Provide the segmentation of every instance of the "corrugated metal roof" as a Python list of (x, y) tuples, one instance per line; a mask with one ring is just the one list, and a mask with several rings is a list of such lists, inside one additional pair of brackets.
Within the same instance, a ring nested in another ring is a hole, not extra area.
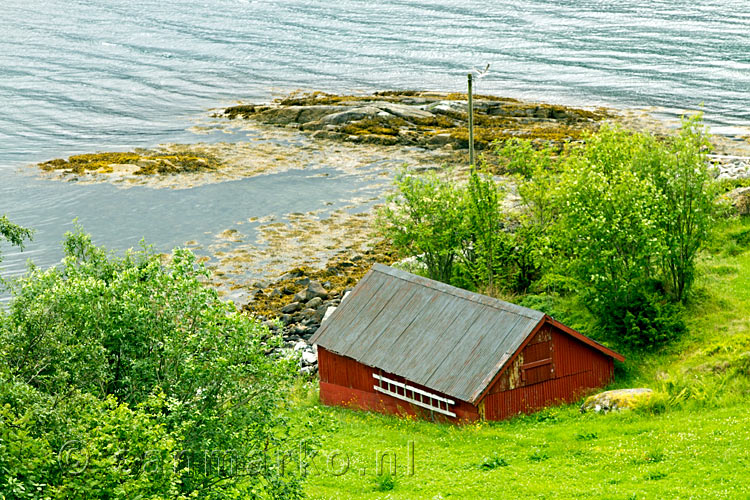
[(454, 287), (382, 265), (377, 263), (318, 330), (310, 340), (328, 350), (393, 374), (464, 401), (472, 402), (476, 398), (528, 336), (546, 318), (543, 313)]

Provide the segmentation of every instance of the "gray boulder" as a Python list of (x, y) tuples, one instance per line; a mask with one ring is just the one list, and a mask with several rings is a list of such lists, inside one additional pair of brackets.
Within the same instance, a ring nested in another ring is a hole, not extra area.
[(320, 121), (324, 124), (332, 124), (339, 125), (366, 118), (371, 118), (377, 115), (381, 112), (381, 109), (373, 106), (364, 106), (360, 107), (354, 108), (324, 116)]
[(433, 117), (432, 113), (418, 108), (419, 107), (410, 106), (402, 104), (385, 102), (376, 102), (371, 104), (390, 114), (406, 120), (412, 120), (427, 119)]
[(295, 312), (301, 309), (302, 306), (300, 302), (293, 302), (291, 303), (286, 305), (281, 308), (281, 312), (285, 314), (290, 314)]
[(311, 281), (308, 286), (306, 293), (306, 298), (308, 301), (314, 298), (319, 297), (322, 299), (326, 299), (328, 297), (328, 293), (322, 285), (317, 281)]
[(322, 298), (318, 296), (313, 298), (307, 302), (307, 307), (309, 308), (316, 309), (321, 306), (323, 302)]

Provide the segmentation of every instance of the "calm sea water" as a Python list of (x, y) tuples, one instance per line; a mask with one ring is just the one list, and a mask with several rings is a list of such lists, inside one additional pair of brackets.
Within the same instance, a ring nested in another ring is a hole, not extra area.
[[(287, 201), (310, 187), (304, 176), (291, 174), (243, 183), (229, 183), (182, 195), (139, 188), (121, 191), (107, 186), (50, 185), (15, 173), (13, 166), (79, 152), (149, 146), (166, 141), (197, 141), (187, 130), (208, 109), (240, 99), (261, 99), (296, 88), (347, 91), (414, 88), (462, 90), (467, 70), (491, 63), (490, 75), (480, 81), (479, 92), (566, 103), (623, 106), (660, 106), (669, 114), (703, 105), (708, 119), (719, 131), (750, 124), (750, 4), (745, 0), (631, 0), (627, 2), (588, 0), (471, 2), (454, 0), (402, 1), (341, 0), (336, 2), (225, 0), (1, 0), (0, 13), (0, 212), (38, 229), (37, 241), (24, 256), (6, 251), (5, 267), (16, 269), (27, 255), (47, 264), (60, 257), (52, 248), (74, 215), (99, 236), (100, 241), (127, 248), (146, 235), (162, 248), (189, 238), (188, 216), (200, 218), (196, 232), (235, 216), (221, 200), (240, 195), (243, 218), (276, 210), (280, 215), (293, 210), (253, 193), (262, 188)], [(352, 194), (343, 186), (331, 186), (331, 196), (302, 196), (310, 211), (332, 198), (343, 200)], [(201, 198), (200, 210), (187, 210), (191, 197)], [(159, 206), (152, 214), (146, 210), (130, 211), (134, 206)]]

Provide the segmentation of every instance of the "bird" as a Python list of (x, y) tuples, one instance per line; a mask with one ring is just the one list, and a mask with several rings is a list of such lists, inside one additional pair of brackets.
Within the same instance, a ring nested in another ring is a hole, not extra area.
[(474, 69), (473, 72), (476, 75), (476, 79), (480, 79), (487, 75), (490, 67), (490, 66), (489, 62), (484, 69), (480, 70)]

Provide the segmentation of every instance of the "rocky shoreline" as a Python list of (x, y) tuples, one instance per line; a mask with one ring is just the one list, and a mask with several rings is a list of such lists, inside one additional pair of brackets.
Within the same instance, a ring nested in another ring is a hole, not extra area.
[(300, 373), (310, 375), (317, 373), (317, 354), (314, 347), (308, 342), (326, 316), (341, 303), (345, 296), (368, 271), (376, 263), (391, 264), (396, 261), (395, 252), (383, 241), (377, 241), (371, 249), (356, 255), (342, 253), (329, 261), (324, 269), (315, 269), (303, 267), (293, 269), (277, 280), (270, 283), (255, 283), (254, 289), (248, 302), (242, 306), (242, 310), (253, 315), (265, 324), (273, 333), (280, 334), (285, 342), (282, 350), (299, 354)]

